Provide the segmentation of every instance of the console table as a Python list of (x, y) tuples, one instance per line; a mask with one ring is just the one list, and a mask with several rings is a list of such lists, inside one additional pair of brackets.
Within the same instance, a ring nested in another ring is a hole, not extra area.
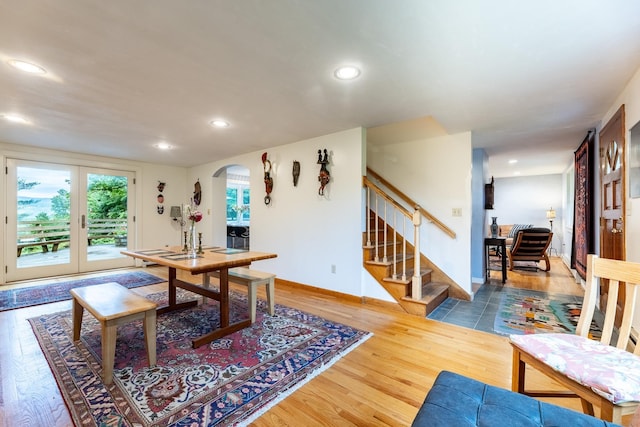
[(502, 237), (498, 237), (494, 238), (488, 237), (484, 239), (485, 251), (486, 275), (486, 280), (490, 280), (490, 247), (498, 247), (501, 260), (502, 272), (502, 283), (505, 284), (507, 277), (507, 265), (506, 242), (506, 238)]

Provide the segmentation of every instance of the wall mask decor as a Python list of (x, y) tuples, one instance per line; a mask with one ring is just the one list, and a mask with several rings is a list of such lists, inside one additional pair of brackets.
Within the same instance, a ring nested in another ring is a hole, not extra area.
[(292, 172), (293, 176), (293, 185), (296, 186), (297, 186), (298, 181), (300, 173), (300, 162), (298, 161), (293, 161), (293, 168)]
[(489, 184), (485, 184), (485, 209), (489, 210), (493, 209), (494, 203), (494, 179), (492, 175), (491, 181)]
[(320, 183), (320, 187), (318, 193), (320, 195), (324, 195), (325, 186), (329, 183), (330, 179), (330, 173), (327, 167), (329, 162), (328, 157), (328, 153), (327, 149), (324, 149), (324, 158), (322, 154), (322, 150), (318, 149), (318, 159), (317, 163), (321, 165), (320, 172), (318, 178)]
[(163, 204), (164, 200), (164, 197), (162, 193), (165, 187), (166, 183), (161, 181), (158, 181), (157, 190), (158, 188), (159, 193), (157, 196), (157, 204), (158, 202), (157, 209), (157, 213), (161, 215), (164, 213), (164, 208)]
[(264, 179), (266, 195), (264, 198), (265, 205), (269, 205), (271, 202), (270, 192), (271, 193), (273, 189), (273, 179), (271, 176), (271, 172), (272, 166), (271, 162), (267, 158), (267, 152), (262, 154), (262, 160), (264, 171)]
[(202, 193), (201, 188), (201, 186), (198, 179), (194, 185), (193, 202), (194, 206), (199, 206), (201, 202)]

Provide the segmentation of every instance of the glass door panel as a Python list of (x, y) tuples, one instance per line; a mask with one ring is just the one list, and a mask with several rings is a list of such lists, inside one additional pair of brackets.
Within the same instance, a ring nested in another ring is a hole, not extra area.
[(129, 172), (100, 169), (81, 168), (81, 178), (82, 198), (80, 202), (80, 271), (92, 271), (102, 269), (125, 267), (134, 265), (133, 259), (120, 253), (128, 246), (132, 236), (131, 230), (134, 230), (133, 215), (128, 214), (133, 211), (133, 198), (129, 196), (129, 189), (133, 179), (133, 173)]
[(73, 237), (77, 230), (74, 213), (75, 200), (72, 200), (72, 184), (75, 180), (74, 169), (65, 166), (7, 159), (7, 235), (5, 241), (5, 252), (7, 260), (7, 281), (74, 273), (78, 270), (77, 253), (77, 245), (73, 245)]

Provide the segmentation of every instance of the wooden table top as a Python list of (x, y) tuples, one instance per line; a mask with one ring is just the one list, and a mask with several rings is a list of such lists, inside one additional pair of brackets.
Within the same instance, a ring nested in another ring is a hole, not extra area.
[(183, 252), (181, 247), (174, 246), (156, 249), (126, 250), (121, 251), (122, 254), (172, 268), (188, 271), (195, 274), (217, 270), (224, 268), (230, 268), (249, 265), (253, 261), (268, 259), (277, 257), (277, 254), (264, 252), (246, 251), (237, 249), (217, 247), (205, 247), (202, 254), (197, 254), (196, 258), (192, 258), (187, 254)]

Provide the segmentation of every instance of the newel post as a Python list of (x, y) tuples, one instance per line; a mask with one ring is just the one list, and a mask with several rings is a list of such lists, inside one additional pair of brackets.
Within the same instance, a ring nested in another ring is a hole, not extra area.
[(414, 238), (414, 270), (412, 278), (412, 298), (418, 300), (422, 299), (422, 283), (420, 269), (420, 234), (421, 216), (418, 205), (413, 212)]

